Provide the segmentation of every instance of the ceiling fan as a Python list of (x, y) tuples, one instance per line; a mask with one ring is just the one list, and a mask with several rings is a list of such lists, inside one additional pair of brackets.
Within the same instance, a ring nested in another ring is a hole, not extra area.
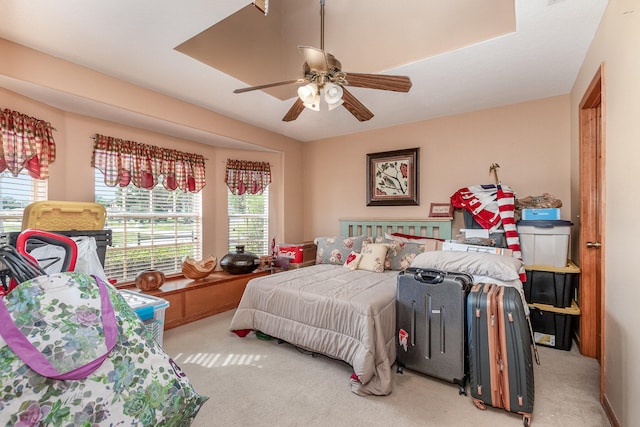
[(342, 71), (341, 64), (332, 54), (324, 50), (324, 6), (325, 0), (320, 0), (321, 12), (321, 45), (320, 49), (308, 46), (297, 46), (304, 58), (302, 78), (270, 83), (249, 87), (234, 90), (234, 93), (242, 93), (250, 91), (291, 84), (306, 84), (298, 88), (298, 98), (282, 119), (287, 122), (296, 120), (305, 107), (318, 111), (322, 92), (330, 110), (342, 105), (355, 117), (360, 121), (368, 121), (375, 115), (355, 97), (345, 86), (404, 92), (408, 92), (412, 84), (410, 78), (406, 76), (354, 73)]

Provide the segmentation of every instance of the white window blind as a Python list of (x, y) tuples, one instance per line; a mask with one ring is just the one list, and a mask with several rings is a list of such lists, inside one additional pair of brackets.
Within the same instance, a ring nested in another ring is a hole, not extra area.
[(269, 209), (269, 203), (268, 186), (262, 194), (249, 194), (248, 192), (242, 195), (233, 195), (228, 189), (228, 218), (229, 250), (234, 252), (237, 245), (244, 245), (246, 251), (252, 252), (257, 255), (266, 255), (270, 254), (268, 225), (269, 219), (268, 215)]
[(201, 193), (185, 193), (181, 191), (169, 191), (159, 184), (151, 190), (138, 188), (132, 185), (125, 187), (109, 187), (104, 184), (102, 173), (96, 169), (95, 176), (95, 190), (96, 202), (105, 206), (107, 211), (106, 229), (112, 229), (112, 246), (106, 248), (105, 271), (108, 278), (115, 278), (120, 282), (133, 280), (140, 271), (147, 269), (159, 270), (166, 274), (179, 273), (181, 269), (182, 259), (186, 256), (201, 260), (202, 244), (202, 226)]
[(8, 232), (21, 231), (23, 212), (25, 207), (33, 202), (47, 200), (47, 180), (40, 180), (32, 178), (24, 170), (16, 177), (7, 172), (0, 173), (0, 232)]

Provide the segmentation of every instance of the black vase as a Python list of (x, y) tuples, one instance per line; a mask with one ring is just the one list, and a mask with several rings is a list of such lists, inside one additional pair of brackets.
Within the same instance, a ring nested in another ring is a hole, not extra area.
[(235, 252), (231, 252), (225, 255), (220, 261), (220, 265), (223, 270), (231, 274), (245, 274), (253, 272), (256, 268), (259, 262), (259, 257), (251, 252), (246, 252), (244, 249), (244, 245), (237, 245)]

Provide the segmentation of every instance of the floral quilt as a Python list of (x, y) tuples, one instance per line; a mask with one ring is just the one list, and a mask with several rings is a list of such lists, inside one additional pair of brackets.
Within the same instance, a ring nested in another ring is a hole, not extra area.
[[(41, 376), (29, 368), (0, 337), (0, 425), (20, 426), (188, 426), (208, 398), (196, 393), (184, 373), (154, 340), (151, 334), (115, 288), (107, 284), (110, 298), (115, 311), (119, 334), (115, 347), (99, 368), (85, 379), (60, 381)], [(16, 325), (29, 340), (61, 373), (89, 362), (106, 349), (101, 319), (99, 290), (93, 277), (81, 273), (60, 273), (41, 277), (22, 283), (3, 299)]]

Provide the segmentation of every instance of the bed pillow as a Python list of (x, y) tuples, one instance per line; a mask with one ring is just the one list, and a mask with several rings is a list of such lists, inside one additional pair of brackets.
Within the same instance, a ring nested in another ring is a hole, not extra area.
[(352, 251), (348, 256), (344, 264), (345, 268), (352, 271), (357, 269), (358, 266), (362, 257), (362, 254), (355, 252)]
[(474, 275), (489, 276), (499, 280), (508, 281), (519, 280), (521, 271), (524, 272), (524, 265), (521, 261), (513, 257), (486, 253), (454, 251), (433, 251), (422, 253), (416, 256), (412, 262), (410, 267), (419, 268), (430, 268), (448, 271), (462, 272)]
[(385, 237), (387, 240), (399, 242), (409, 243), (420, 244), (424, 245), (424, 251), (428, 251), (439, 250), (438, 246), (444, 241), (443, 239), (420, 236), (411, 235), (399, 233), (385, 233)]
[(368, 236), (361, 236), (349, 237), (339, 236), (337, 237), (318, 237), (313, 241), (317, 245), (316, 260), (316, 264), (326, 264), (343, 265), (351, 251), (356, 252), (360, 254), (363, 242), (371, 240)]
[(385, 264), (385, 260), (388, 249), (388, 245), (383, 243), (370, 243), (366, 242), (363, 243), (361, 253), (362, 257), (357, 269), (383, 273)]
[(394, 270), (403, 270), (409, 267), (411, 263), (415, 258), (418, 255), (425, 252), (425, 245), (423, 244), (399, 242), (400, 241), (388, 241), (388, 249), (385, 262), (385, 269)]

